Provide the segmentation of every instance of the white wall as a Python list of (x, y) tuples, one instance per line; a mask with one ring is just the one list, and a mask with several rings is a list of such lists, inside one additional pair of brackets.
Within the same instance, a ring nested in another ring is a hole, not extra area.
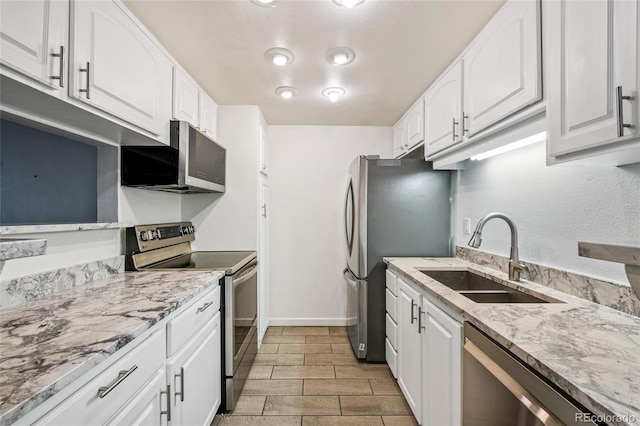
[[(518, 227), (520, 258), (525, 260), (629, 285), (621, 264), (578, 257), (578, 241), (608, 242), (625, 241), (640, 242), (640, 164), (621, 167), (545, 166), (544, 142), (523, 149), (478, 162), (467, 162), (467, 168), (457, 174), (455, 217), (456, 245), (466, 246), (470, 236), (463, 234), (463, 218), (470, 218), (472, 232), (481, 217), (490, 212), (499, 211), (506, 213)], [(495, 218), (485, 226), (482, 236), (483, 241), (480, 250), (509, 257), (510, 237), (507, 224)]]
[(270, 231), (270, 325), (286, 324), (337, 325), (346, 325), (346, 292), (342, 272), (345, 265), (344, 237), (342, 228), (345, 188), (349, 164), (357, 155), (378, 154), (389, 159), (392, 154), (392, 127), (302, 126), (269, 126), (270, 194), (271, 214)]
[(259, 126), (262, 115), (257, 106), (219, 106), (218, 114), (217, 142), (227, 149), (226, 178), (226, 192), (222, 194), (187, 194), (182, 196), (182, 220), (191, 220), (196, 228), (196, 240), (192, 246), (195, 250), (257, 250), (258, 228), (258, 148)]

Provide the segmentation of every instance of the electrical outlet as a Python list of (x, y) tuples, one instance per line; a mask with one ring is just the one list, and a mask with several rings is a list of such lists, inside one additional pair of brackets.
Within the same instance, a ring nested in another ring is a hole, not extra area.
[(470, 233), (470, 218), (464, 218), (463, 221), (463, 232), (465, 235), (469, 235)]

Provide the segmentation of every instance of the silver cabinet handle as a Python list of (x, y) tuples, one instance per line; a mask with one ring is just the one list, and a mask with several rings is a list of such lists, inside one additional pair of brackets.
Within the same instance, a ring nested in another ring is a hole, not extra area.
[(167, 415), (167, 422), (171, 422), (171, 400), (170, 396), (171, 392), (171, 388), (169, 384), (167, 384), (167, 386), (166, 391), (161, 391), (160, 394), (161, 395), (165, 394), (167, 396), (166, 398), (167, 408), (165, 412), (161, 409), (160, 413), (161, 417), (163, 415)]
[(63, 77), (64, 71), (64, 46), (60, 46), (59, 53), (52, 53), (51, 56), (55, 58), (60, 58), (59, 61), (59, 75), (57, 76), (51, 76), (50, 78), (53, 80), (58, 80), (59, 82), (59, 87), (64, 87), (64, 75)]
[(456, 133), (456, 127), (459, 123), (456, 121), (455, 116), (452, 120), (452, 140), (455, 141), (458, 136)]
[(425, 313), (425, 311), (422, 311), (421, 307), (419, 305), (418, 308), (418, 333), (420, 334), (422, 330), (425, 330), (425, 326), (422, 325), (422, 317)]
[(197, 313), (203, 312), (204, 311), (214, 303), (212, 302), (208, 302), (204, 304), (204, 305), (197, 309)]
[(622, 96), (622, 86), (617, 86), (616, 88), (617, 122), (617, 137), (624, 137), (624, 128), (632, 128), (631, 124), (625, 124), (623, 116), (623, 107), (622, 100), (630, 100), (633, 98), (630, 96)]
[(139, 367), (135, 365), (128, 370), (123, 370), (119, 372), (117, 378), (113, 382), (106, 386), (98, 388), (98, 397), (103, 398), (109, 394), (112, 391), (123, 381)]
[(466, 119), (469, 119), (469, 117), (467, 114), (466, 116), (463, 110), (462, 119), (462, 133), (464, 137), (464, 134), (469, 132), (468, 128), (466, 128)]
[(414, 307), (417, 306), (413, 300), (412, 298), (411, 303), (411, 323), (412, 325), (417, 318), (415, 317), (414, 316)]
[(175, 391), (175, 396), (180, 396), (180, 400), (184, 402), (184, 369), (182, 366), (179, 374), (174, 374), (175, 378), (180, 377), (180, 387), (181, 391), (179, 392)]
[(266, 204), (263, 204), (262, 207), (262, 213), (263, 211), (262, 216), (263, 218), (267, 218), (267, 208)]
[(80, 68), (80, 70), (79, 70), (81, 73), (86, 72), (86, 88), (84, 89), (79, 89), (80, 94), (81, 93), (86, 93), (86, 98), (90, 100), (90, 62), (86, 62), (86, 68)]

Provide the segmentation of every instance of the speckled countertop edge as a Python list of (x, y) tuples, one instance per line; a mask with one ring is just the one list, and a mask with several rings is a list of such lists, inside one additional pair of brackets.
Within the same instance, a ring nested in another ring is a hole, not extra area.
[[(225, 273), (213, 271), (200, 272), (182, 271), (129, 272), (102, 279), (75, 289), (55, 294), (45, 299), (0, 311), (0, 424), (12, 424), (67, 386), (167, 316), (189, 302), (199, 294), (216, 285)], [(43, 327), (51, 327), (51, 332), (41, 331)], [(56, 324), (62, 324), (59, 331), (55, 329)]]
[[(597, 415), (609, 416), (613, 425), (640, 425), (640, 319), (535, 283), (525, 281), (518, 283), (508, 281), (505, 273), (455, 258), (385, 258), (385, 263), (402, 277), (421, 287), (451, 310), (480, 329)], [(565, 303), (529, 304), (486, 304), (476, 303), (423, 274), (420, 270), (470, 270), (532, 295), (548, 299), (555, 299)]]

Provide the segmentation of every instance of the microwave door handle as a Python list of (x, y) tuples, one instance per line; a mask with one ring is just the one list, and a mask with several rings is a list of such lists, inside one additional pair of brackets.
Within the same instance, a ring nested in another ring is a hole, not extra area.
[(472, 356), (488, 371), (523, 405), (545, 426), (563, 426), (562, 422), (543, 408), (542, 404), (529, 392), (525, 389), (492, 359), (468, 339), (464, 345), (464, 349), (468, 354)]

